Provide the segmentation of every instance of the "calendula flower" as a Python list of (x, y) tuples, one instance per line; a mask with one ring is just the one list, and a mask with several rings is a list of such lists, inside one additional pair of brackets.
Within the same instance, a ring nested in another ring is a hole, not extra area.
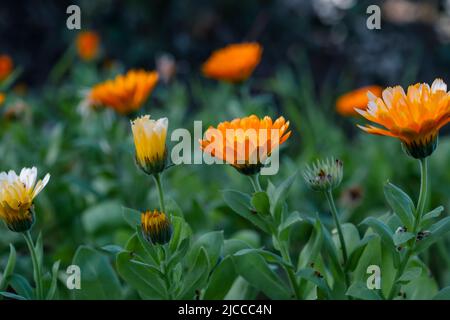
[(104, 82), (97, 85), (92, 88), (89, 94), (88, 99), (91, 105), (109, 107), (122, 114), (126, 114), (138, 110), (144, 103), (156, 85), (158, 80), (158, 76), (157, 72), (147, 72), (143, 70), (130, 70), (127, 74), (117, 76), (115, 79)]
[(368, 92), (370, 92), (377, 97), (381, 97), (382, 92), (382, 88), (378, 86), (375, 85), (371, 86), (366, 86), (347, 93), (339, 97), (336, 103), (336, 109), (338, 113), (344, 116), (354, 116), (359, 114), (355, 110), (355, 108), (362, 109), (366, 109), (367, 105), (369, 101), (368, 96)]
[(274, 121), (268, 116), (261, 119), (254, 115), (242, 118), (237, 118), (228, 123), (228, 121), (220, 123), (217, 128), (211, 127), (205, 132), (205, 139), (199, 141), (201, 149), (206, 153), (226, 162), (231, 165), (241, 173), (248, 175), (253, 175), (259, 172), (261, 168), (271, 154), (273, 150), (285, 142), (292, 133), (287, 131), (289, 126), (289, 121), (285, 121), (284, 117), (280, 117)]
[(5, 222), (9, 229), (16, 232), (24, 232), (30, 229), (34, 222), (33, 200), (44, 188), (50, 179), (50, 175), (46, 174), (43, 180), (39, 180), (36, 184), (37, 174), (37, 170), (34, 166), (33, 168), (23, 168), (18, 176), (13, 170), (0, 173), (0, 216)]
[(96, 32), (90, 31), (81, 32), (77, 35), (76, 42), (76, 46), (78, 54), (80, 58), (86, 61), (90, 61), (97, 57), (99, 52), (100, 37)]
[(146, 173), (150, 175), (153, 174), (157, 174), (163, 171), (166, 166), (167, 157), (166, 144), (165, 146), (168, 124), (168, 118), (163, 118), (156, 120), (150, 119), (149, 114), (144, 116), (140, 117), (131, 122), (136, 154), (135, 155), (138, 166)]
[(310, 166), (307, 166), (305, 170), (303, 175), (305, 180), (307, 184), (312, 190), (317, 191), (329, 191), (339, 186), (342, 180), (343, 176), (343, 165), (342, 161), (332, 158), (324, 160), (318, 160)]
[(436, 79), (431, 86), (425, 83), (418, 83), (408, 87), (406, 95), (402, 87), (398, 86), (392, 88), (388, 88), (383, 91), (382, 98), (378, 98), (373, 95), (369, 94), (369, 102), (367, 110), (357, 110), (361, 115), (370, 121), (381, 126), (381, 127), (371, 125), (363, 126), (358, 126), (363, 130), (369, 133), (393, 137), (400, 139), (404, 146), (408, 154), (417, 159), (424, 158), (432, 154), (437, 145), (438, 135), (440, 129), (450, 121), (450, 95), (447, 91), (447, 85), (440, 79)]
[(164, 213), (159, 211), (155, 209), (154, 211), (146, 211), (141, 214), (141, 225), (142, 231), (144, 238), (152, 244), (165, 244), (169, 242), (171, 238), (172, 234), (172, 225), (170, 221)]
[(5, 94), (4, 94), (0, 92), (0, 107), (2, 105), (6, 98)]
[(7, 55), (0, 55), (0, 81), (2, 81), (6, 79), (11, 73), (13, 70), (13, 62), (11, 58)]
[(203, 65), (202, 69), (203, 73), (206, 77), (229, 82), (240, 82), (245, 80), (249, 77), (260, 62), (263, 49), (258, 43), (242, 43), (240, 44), (233, 44), (219, 50), (215, 51)]

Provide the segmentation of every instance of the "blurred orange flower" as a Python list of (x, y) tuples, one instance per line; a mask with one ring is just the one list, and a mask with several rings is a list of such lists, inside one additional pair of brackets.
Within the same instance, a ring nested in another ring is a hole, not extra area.
[(450, 93), (447, 92), (447, 85), (440, 79), (436, 79), (431, 86), (425, 83), (418, 83), (408, 87), (407, 94), (400, 86), (384, 89), (381, 99), (369, 93), (369, 102), (367, 110), (361, 110), (357, 109), (357, 112), (370, 121), (382, 126), (382, 128), (373, 125), (361, 126), (357, 126), (368, 133), (393, 137), (400, 139), (406, 148), (407, 153), (415, 158), (424, 158), (430, 155), (436, 149), (439, 130), (450, 121)]
[(249, 77), (260, 62), (263, 49), (258, 43), (242, 43), (240, 44), (233, 44), (219, 50), (215, 51), (203, 65), (201, 70), (206, 77), (229, 82), (240, 82), (245, 80)]
[(13, 62), (9, 55), (0, 55), (0, 81), (2, 81), (6, 79), (11, 73), (13, 69)]
[(342, 95), (337, 99), (336, 105), (336, 109), (338, 113), (344, 116), (355, 116), (359, 114), (355, 110), (355, 108), (360, 109), (366, 109), (368, 104), (369, 100), (367, 95), (369, 91), (376, 97), (381, 97), (382, 92), (382, 88), (379, 86), (374, 85), (370, 86), (365, 86)]
[(285, 121), (284, 117), (280, 117), (274, 121), (268, 115), (261, 119), (254, 115), (242, 118), (237, 118), (228, 123), (228, 121), (220, 123), (216, 128), (210, 126), (205, 133), (205, 139), (199, 141), (202, 151), (228, 163), (240, 172), (247, 175), (252, 175), (258, 173), (274, 149), (284, 143), (291, 136), (291, 131), (287, 132), (289, 125), (289, 121)]
[(5, 100), (6, 97), (4, 96), (6, 95), (0, 92), (0, 107), (2, 105)]
[(158, 81), (158, 74), (156, 71), (148, 72), (144, 70), (131, 70), (124, 75), (119, 75), (114, 79), (98, 84), (91, 89), (88, 99), (89, 99), (90, 105), (109, 107), (122, 114), (127, 114), (140, 108), (146, 100), (154, 88)]
[(99, 50), (100, 39), (99, 35), (95, 32), (91, 31), (85, 31), (81, 32), (77, 35), (76, 42), (77, 51), (80, 58), (86, 61), (89, 61), (97, 57)]

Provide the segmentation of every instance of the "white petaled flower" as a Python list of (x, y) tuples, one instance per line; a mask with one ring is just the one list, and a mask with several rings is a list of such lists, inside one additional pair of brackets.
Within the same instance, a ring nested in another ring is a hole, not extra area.
[(166, 138), (168, 126), (168, 118), (163, 118), (156, 120), (150, 119), (149, 114), (144, 116), (140, 117), (131, 122), (136, 154), (136, 162), (143, 171), (148, 174), (156, 174), (161, 172), (165, 169), (167, 156), (166, 147)]
[(4, 220), (9, 229), (16, 232), (24, 232), (30, 229), (34, 222), (33, 200), (44, 188), (47, 184), (51, 176), (47, 173), (43, 179), (36, 182), (37, 178), (37, 170), (34, 166), (33, 168), (23, 168), (18, 176), (15, 171), (3, 172), (0, 173), (0, 218)]

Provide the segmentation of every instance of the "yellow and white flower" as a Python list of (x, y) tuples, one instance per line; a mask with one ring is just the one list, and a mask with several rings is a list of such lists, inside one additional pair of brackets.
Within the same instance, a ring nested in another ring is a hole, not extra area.
[(166, 165), (167, 156), (166, 145), (166, 138), (168, 126), (168, 118), (163, 118), (156, 120), (150, 119), (149, 115), (144, 116), (140, 117), (131, 122), (132, 129), (136, 153), (136, 162), (143, 171), (148, 174), (157, 174), (163, 171)]
[(18, 176), (15, 171), (4, 172), (0, 173), (0, 218), (4, 220), (9, 229), (16, 232), (24, 232), (30, 229), (34, 222), (33, 200), (44, 188), (47, 184), (51, 176), (47, 173), (43, 179), (36, 182), (37, 178), (37, 170), (34, 166), (33, 168), (23, 168)]

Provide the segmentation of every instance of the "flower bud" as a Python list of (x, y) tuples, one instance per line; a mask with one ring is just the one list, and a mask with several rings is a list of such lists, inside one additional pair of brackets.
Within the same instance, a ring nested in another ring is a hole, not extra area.
[(306, 182), (311, 189), (315, 191), (329, 191), (337, 187), (341, 183), (343, 176), (343, 162), (337, 159), (331, 158), (324, 160), (318, 160), (310, 166), (307, 166), (304, 172), (304, 178)]
[(165, 244), (169, 242), (171, 238), (172, 234), (172, 225), (170, 221), (164, 213), (159, 211), (155, 209), (154, 211), (146, 211), (141, 214), (141, 223), (142, 231), (143, 235), (148, 242), (152, 244)]

